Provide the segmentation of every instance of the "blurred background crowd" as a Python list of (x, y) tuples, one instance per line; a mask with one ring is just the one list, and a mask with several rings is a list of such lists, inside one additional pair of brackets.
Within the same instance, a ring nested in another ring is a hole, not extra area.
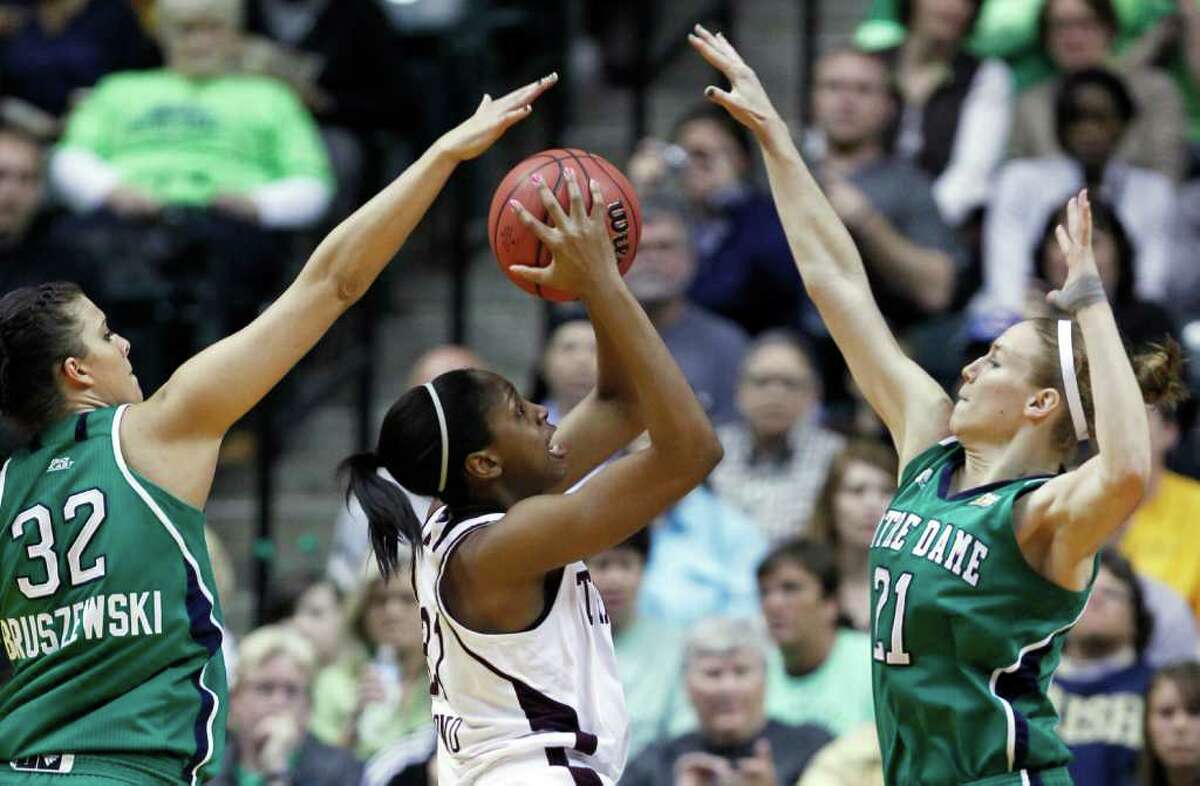
[[(381, 406), (407, 387), (463, 365), (501, 369), (560, 419), (596, 381), (595, 335), (582, 310), (527, 299), (487, 261), (483, 221), (492, 186), (513, 163), (546, 146), (582, 146), (608, 157), (632, 178), (641, 198), (645, 226), (629, 283), (718, 427), (726, 457), (709, 479), (645, 531), (588, 564), (608, 611), (631, 719), (632, 754), (623, 784), (873, 786), (883, 783), (872, 723), (869, 544), (897, 482), (897, 457), (805, 297), (748, 136), (698, 97), (714, 74), (682, 56), (683, 32), (696, 20), (711, 22), (737, 42), (787, 115), (812, 169), (859, 246), (882, 311), (915, 359), (951, 390), (965, 364), (1017, 319), (1046, 313), (1045, 294), (1066, 276), (1053, 231), (1067, 196), (1086, 184), (1094, 204), (1096, 258), (1119, 325), (1132, 345), (1173, 337), (1200, 360), (1200, 0), (673, 0), (656, 4), (618, 0), (0, 0), (0, 289), (63, 278), (79, 281), (133, 344), (133, 362), (148, 393), (184, 358), (251, 319), (296, 270), (318, 238), (475, 105), (477, 97), (558, 69), (565, 79), (488, 159), (462, 171), (379, 287), (227, 441), (212, 504), (210, 542), (230, 630), (225, 652), (234, 678), (225, 784), (429, 784), (437, 733), (452, 745), (454, 728), (433, 729), (416, 601), (408, 581), (385, 583), (371, 570), (362, 511), (340, 497), (331, 467), (371, 432)], [(1053, 688), (1077, 783), (1090, 786), (1200, 783), (1200, 437), (1193, 404), (1150, 411), (1155, 470), (1146, 500), (1104, 553), (1091, 602), (1073, 631)]]

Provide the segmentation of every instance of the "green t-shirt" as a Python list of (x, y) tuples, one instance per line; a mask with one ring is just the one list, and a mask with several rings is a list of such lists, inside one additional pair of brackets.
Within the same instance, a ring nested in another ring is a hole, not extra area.
[(683, 638), (681, 632), (668, 624), (641, 616), (626, 630), (614, 635), (614, 648), (624, 693), (630, 728), (630, 760), (648, 744), (668, 735), (673, 718), (687, 713), (685, 690), (683, 686)]
[(286, 85), (270, 78), (245, 75), (228, 75), (205, 79), (189, 79), (171, 70), (122, 72), (104, 78), (70, 116), (61, 149), (78, 149), (94, 153), (116, 169), (122, 183), (140, 188), (166, 204), (206, 205), (217, 193), (245, 193), (260, 186), (286, 178), (304, 176), (330, 181), (328, 160), (312, 117)]
[(871, 661), (869, 638), (865, 633), (847, 629), (839, 629), (834, 645), (826, 661), (812, 672), (799, 676), (788, 675), (782, 656), (777, 649), (769, 655), (767, 670), (766, 705), (768, 716), (782, 722), (796, 725), (811, 723), (825, 727), (835, 737), (845, 734), (865, 722), (872, 722), (874, 717), (870, 679)]
[[(313, 687), (313, 703), (309, 729), (317, 739), (329, 745), (342, 746), (342, 737), (356, 708), (359, 681), (362, 670), (368, 666), (367, 657), (361, 652), (356, 652), (345, 656), (319, 672)], [(428, 680), (422, 668), (420, 673), (404, 680), (402, 697), (393, 715), (381, 726), (379, 739), (358, 739), (354, 752), (359, 758), (365, 760), (386, 746), (412, 732), (432, 723), (432, 716)]]

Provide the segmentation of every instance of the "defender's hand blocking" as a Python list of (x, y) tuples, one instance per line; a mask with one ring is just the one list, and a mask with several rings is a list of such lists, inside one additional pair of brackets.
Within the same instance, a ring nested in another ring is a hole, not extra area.
[(531, 177), (553, 225), (544, 224), (533, 217), (518, 200), (510, 200), (510, 205), (525, 226), (530, 229), (551, 252), (553, 261), (546, 267), (512, 265), (509, 270), (536, 285), (565, 291), (583, 298), (608, 279), (619, 280), (618, 266), (605, 219), (605, 203), (599, 184), (594, 180), (590, 181), (592, 208), (591, 214), (586, 210), (575, 170), (565, 166), (563, 171), (569, 196), (570, 212), (566, 214), (541, 175)]
[(1096, 264), (1092, 244), (1092, 216), (1087, 191), (1083, 189), (1069, 201), (1067, 208), (1067, 226), (1058, 225), (1055, 232), (1056, 239), (1065, 258), (1068, 271), (1066, 279), (1061, 289), (1049, 291), (1045, 297), (1048, 302), (1069, 313), (1092, 303), (1103, 301), (1106, 297)]
[(456, 160), (463, 161), (476, 157), (488, 149), (511, 126), (530, 114), (534, 101), (557, 82), (557, 72), (551, 74), (495, 100), (486, 94), (472, 116), (440, 138), (437, 144)]
[(689, 43), (707, 62), (722, 73), (730, 81), (730, 89), (726, 91), (711, 85), (705, 88), (705, 94), (708, 99), (724, 108), (737, 120), (762, 139), (775, 121), (781, 122), (778, 114), (754, 72), (721, 33), (713, 34), (698, 23), (688, 37)]

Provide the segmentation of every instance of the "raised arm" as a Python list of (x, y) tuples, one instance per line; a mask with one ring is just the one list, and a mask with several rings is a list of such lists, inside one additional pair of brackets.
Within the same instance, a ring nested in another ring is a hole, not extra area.
[(486, 95), (473, 116), (442, 136), (396, 180), (337, 226), (319, 245), (294, 281), (281, 296), (248, 326), (201, 352), (182, 365), (150, 400), (132, 407), (122, 428), (129, 450), (142, 452), (152, 462), (157, 450), (180, 445), (217, 444), (231, 425), (245, 415), (317, 342), (339, 316), (357, 301), (391, 260), (431, 204), (458, 163), (484, 153), (509, 127), (531, 113), (531, 103), (557, 80), (554, 74), (493, 101)]
[[(650, 435), (650, 447), (611, 463), (573, 494), (544, 494), (524, 499), (509, 509), (502, 526), (484, 528), (467, 539), (457, 553), (458, 573), (481, 587), (524, 585), (552, 570), (619, 544), (700, 483), (720, 459), (721, 449), (706, 414), (659, 335), (618, 274), (615, 257), (605, 224), (601, 191), (592, 183), (593, 211), (588, 216), (572, 170), (566, 170), (572, 209), (568, 217), (543, 183), (538, 186), (554, 227), (543, 226), (517, 205), (521, 218), (554, 254), (549, 268), (512, 268), (535, 283), (580, 294), (596, 328), (599, 342), (612, 356), (611, 395), (643, 422)], [(620, 434), (598, 435), (598, 427), (612, 424), (609, 418), (569, 426), (576, 436), (590, 435), (602, 441), (605, 451)]]
[(770, 185), (792, 253), (807, 292), (842, 353), (857, 384), (889, 430), (901, 459), (901, 469), (914, 455), (948, 434), (951, 400), (938, 384), (901, 350), (874, 301), (861, 258), (850, 235), (804, 163), (783, 120), (779, 116), (754, 73), (722, 35), (714, 35), (698, 25), (689, 40), (693, 47), (731, 82), (729, 91), (708, 86), (704, 94), (753, 132), (762, 150)]
[(1130, 516), (1141, 499), (1151, 467), (1151, 450), (1148, 421), (1143, 394), (1117, 328), (1112, 310), (1101, 284), (1091, 246), (1092, 215), (1085, 191), (1068, 203), (1068, 228), (1058, 227), (1057, 238), (1067, 260), (1068, 276), (1062, 290), (1051, 292), (1047, 298), (1074, 317), (1084, 338), (1094, 411), (1096, 455), (1075, 470), (1060, 475), (1030, 494), (1019, 528), (1022, 540), (1043, 536), (1053, 543), (1043, 572), (1065, 586), (1081, 587), (1090, 575), (1092, 556)]

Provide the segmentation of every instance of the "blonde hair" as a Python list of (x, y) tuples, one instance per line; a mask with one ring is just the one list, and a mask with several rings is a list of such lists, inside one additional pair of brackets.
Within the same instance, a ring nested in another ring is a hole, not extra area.
[[(1187, 396), (1188, 392), (1182, 377), (1184, 361), (1182, 350), (1174, 339), (1167, 335), (1162, 343), (1151, 344), (1131, 355), (1130, 361), (1146, 404), (1172, 407)], [(1058, 320), (1041, 318), (1030, 320), (1043, 345), (1043, 350), (1034, 357), (1032, 383), (1039, 388), (1053, 388), (1066, 401), (1059, 355), (1058, 336)], [(1078, 388), (1089, 432), (1095, 434), (1093, 393), (1086, 350), (1082, 333), (1077, 323), (1072, 322), (1072, 345)], [(1076, 438), (1072, 422), (1064, 404), (1062, 414), (1054, 424), (1053, 437), (1055, 446), (1068, 455), (1072, 453), (1076, 444)]]
[(305, 674), (310, 684), (315, 676), (317, 668), (317, 656), (310, 642), (297, 632), (280, 625), (268, 625), (256, 629), (243, 638), (238, 649), (238, 682), (246, 679), (247, 675), (258, 672), (268, 661), (280, 656), (286, 657)]

